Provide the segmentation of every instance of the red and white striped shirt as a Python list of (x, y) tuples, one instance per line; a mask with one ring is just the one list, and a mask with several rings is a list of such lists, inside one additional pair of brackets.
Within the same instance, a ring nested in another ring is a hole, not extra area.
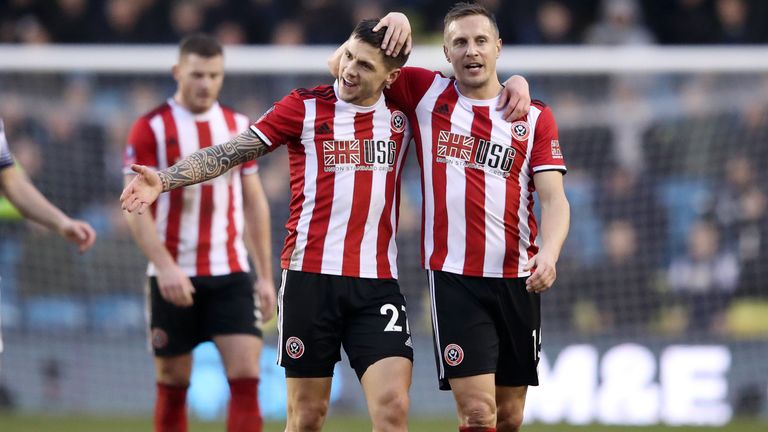
[(397, 278), (395, 233), (397, 228), (401, 173), (410, 136), (405, 115), (380, 97), (376, 103), (368, 107), (353, 105), (338, 99), (336, 85), (295, 90), (279, 102), (251, 127), (272, 150), (285, 143), (289, 153), (291, 194), (290, 213), (286, 226), (288, 232), (281, 258), (282, 268), (305, 272), (368, 278)]
[[(184, 272), (190, 276), (216, 276), (249, 270), (246, 251), (242, 237), (244, 229), (243, 205), (241, 175), (251, 175), (257, 173), (257, 164), (251, 161), (228, 171), (222, 175), (203, 183), (176, 189), (161, 195), (151, 207), (158, 233), (170, 253)], [(201, 148), (226, 142), (248, 127), (249, 121), (246, 116), (216, 103), (205, 113), (193, 114), (170, 98), (166, 103), (138, 119), (131, 130), (125, 153), (124, 172), (131, 175), (130, 164), (136, 163), (163, 170)], [(150, 263), (147, 271), (149, 276), (156, 275), (156, 268)]]
[(495, 107), (498, 99), (474, 100), (461, 95), (453, 78), (447, 78), (438, 73), (418, 68), (405, 67), (389, 90), (384, 90), (387, 98), (402, 108), (411, 121), (417, 145), (417, 156), (422, 167), (423, 203), (422, 238), (422, 263), (425, 268), (472, 276), (515, 278), (527, 276), (531, 273), (523, 270), (528, 260), (539, 251), (536, 244), (537, 226), (533, 210), (534, 173), (549, 170), (566, 171), (558, 139), (557, 127), (550, 109), (540, 101), (534, 101), (527, 116), (511, 123), (505, 121)]

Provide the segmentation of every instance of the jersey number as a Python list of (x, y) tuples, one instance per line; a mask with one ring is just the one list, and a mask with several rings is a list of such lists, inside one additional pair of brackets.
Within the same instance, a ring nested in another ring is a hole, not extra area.
[[(402, 326), (396, 324), (399, 317), (399, 312), (396, 307), (392, 304), (386, 304), (381, 307), (380, 312), (383, 315), (387, 315), (391, 313), (390, 319), (384, 330), (386, 332), (394, 331), (399, 332), (403, 331)], [(405, 312), (405, 306), (401, 306), (402, 311)], [(410, 334), (408, 327), (405, 331)], [(406, 319), (406, 328), (409, 325)]]

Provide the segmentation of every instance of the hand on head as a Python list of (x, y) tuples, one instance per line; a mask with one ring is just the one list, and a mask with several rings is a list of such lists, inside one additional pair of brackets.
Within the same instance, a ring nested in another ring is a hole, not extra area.
[(387, 27), (386, 33), (382, 42), (381, 49), (385, 51), (386, 55), (396, 57), (400, 54), (401, 50), (406, 54), (410, 53), (412, 46), (411, 28), (408, 19), (404, 14), (396, 12), (391, 12), (381, 19), (377, 25), (373, 29), (374, 33), (382, 28)]

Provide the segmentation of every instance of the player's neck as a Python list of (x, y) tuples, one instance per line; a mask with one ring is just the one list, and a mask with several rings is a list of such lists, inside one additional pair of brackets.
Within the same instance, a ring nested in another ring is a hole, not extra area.
[(498, 96), (502, 89), (502, 86), (498, 79), (492, 79), (480, 86), (469, 86), (457, 80), (457, 87), (462, 96), (472, 99), (481, 100), (485, 100), (492, 99)]

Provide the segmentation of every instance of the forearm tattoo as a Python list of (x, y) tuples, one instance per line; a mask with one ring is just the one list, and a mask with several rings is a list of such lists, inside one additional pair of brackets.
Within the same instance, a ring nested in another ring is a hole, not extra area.
[(260, 157), (268, 152), (268, 146), (260, 139), (258, 135), (249, 128), (226, 143), (198, 150), (167, 169), (158, 172), (164, 192), (181, 187), (198, 183), (209, 180), (218, 176), (237, 165)]

